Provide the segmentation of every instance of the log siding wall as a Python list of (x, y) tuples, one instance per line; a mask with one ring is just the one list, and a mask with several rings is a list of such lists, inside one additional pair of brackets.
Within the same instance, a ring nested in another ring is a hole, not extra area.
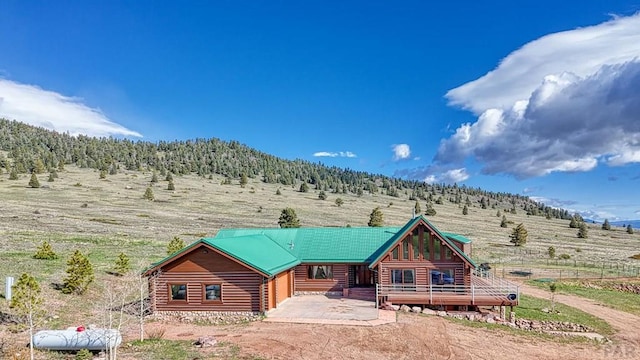
[[(295, 291), (310, 292), (320, 292), (324, 291), (329, 292), (342, 291), (342, 289), (348, 287), (348, 264), (300, 264), (294, 268), (295, 276), (294, 282), (295, 286)], [(333, 265), (333, 279), (308, 279), (308, 265)]]
[[(158, 275), (150, 278), (150, 284), (153, 291), (152, 304), (155, 311), (230, 311), (261, 312), (261, 289), (263, 282), (263, 276), (249, 268), (205, 247), (201, 247), (160, 269)], [(185, 284), (187, 288), (187, 300), (171, 301), (169, 288), (171, 284)], [(221, 284), (221, 301), (204, 300), (204, 287), (208, 284)]]

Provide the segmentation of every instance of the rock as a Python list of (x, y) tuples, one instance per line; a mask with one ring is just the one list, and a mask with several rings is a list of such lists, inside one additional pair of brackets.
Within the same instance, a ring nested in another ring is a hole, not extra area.
[(205, 347), (212, 347), (216, 345), (217, 341), (212, 337), (214, 336), (209, 336), (207, 337), (201, 337), (197, 339), (194, 343), (195, 346), (198, 346), (202, 348)]
[(400, 306), (398, 305), (393, 305), (392, 303), (391, 307), (394, 311), (398, 311), (400, 310)]
[(422, 311), (423, 314), (430, 315), (436, 315), (436, 311), (433, 310), (428, 308), (424, 308)]
[(438, 316), (445, 317), (447, 316), (447, 312), (445, 311), (437, 311), (436, 314)]
[(488, 323), (493, 324), (497, 321), (495, 321), (494, 318), (490, 317), (486, 319), (487, 324)]
[(550, 313), (551, 312), (550, 309), (546, 308), (542, 308), (541, 311), (546, 313)]
[(411, 308), (410, 307), (406, 305), (402, 305), (401, 307), (400, 305), (400, 311), (406, 312), (410, 312), (411, 310)]
[(411, 306), (411, 311), (415, 313), (421, 313), (422, 310), (421, 307), (417, 306), (413, 306), (412, 308)]

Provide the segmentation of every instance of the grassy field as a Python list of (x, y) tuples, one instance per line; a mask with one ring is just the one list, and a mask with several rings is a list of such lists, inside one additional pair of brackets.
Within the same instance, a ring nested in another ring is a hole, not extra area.
[[(617, 291), (611, 288), (613, 281), (588, 281), (590, 282), (570, 280), (564, 281), (556, 282), (558, 293), (572, 294), (587, 298), (592, 299), (603, 305), (640, 316), (640, 307), (639, 294)], [(542, 288), (548, 289), (548, 284), (536, 281), (528, 281), (529, 284)], [(625, 283), (634, 284), (640, 284), (640, 280), (625, 280)]]
[[(176, 235), (188, 243), (207, 236), (214, 236), (219, 229), (233, 227), (276, 227), (281, 210), (286, 207), (294, 208), (303, 226), (366, 226), (373, 208), (380, 207), (384, 215), (385, 225), (401, 226), (411, 218), (415, 202), (404, 192), (398, 197), (366, 193), (362, 196), (328, 193), (327, 200), (318, 200), (318, 191), (298, 192), (299, 186), (280, 186), (251, 179), (243, 189), (235, 179), (231, 185), (222, 185), (223, 177), (174, 176), (175, 190), (167, 191), (167, 181), (150, 184), (152, 174), (148, 172), (124, 171), (101, 180), (97, 171), (68, 166), (54, 182), (47, 182), (47, 175), (40, 175), (41, 188), (35, 189), (27, 187), (30, 178), (24, 175), (18, 180), (8, 180), (8, 174), (0, 174), (0, 197), (3, 210), (0, 214), (0, 293), (4, 294), (5, 276), (19, 277), (23, 271), (34, 275), (42, 285), (50, 318), (47, 327), (60, 328), (80, 323), (100, 323), (104, 314), (98, 306), (105, 297), (105, 290), (115, 278), (109, 274), (119, 253), (124, 252), (131, 258), (135, 269), (141, 269), (166, 256), (166, 245)], [(523, 267), (525, 263), (545, 265), (547, 247), (555, 246), (557, 254), (571, 254), (571, 260), (586, 263), (609, 263), (627, 267), (640, 266), (640, 260), (629, 259), (639, 251), (640, 231), (630, 236), (621, 227), (605, 232), (595, 225), (589, 226), (589, 239), (577, 239), (576, 230), (568, 227), (568, 221), (525, 215), (521, 208), (516, 214), (504, 213), (513, 224), (506, 228), (499, 227), (501, 218), (496, 216), (498, 209), (483, 209), (477, 204), (469, 208), (469, 215), (462, 215), (462, 208), (446, 201), (443, 205), (433, 204), (438, 213), (429, 220), (441, 230), (462, 234), (473, 241), (473, 258), (479, 262), (489, 262), (499, 267)], [(54, 289), (65, 277), (66, 261), (76, 248), (87, 254), (96, 271), (96, 281), (84, 296), (64, 295)], [(524, 249), (516, 249), (508, 242), (511, 228), (522, 222), (530, 234)], [(43, 241), (49, 241), (61, 258), (49, 261), (32, 259), (32, 255)], [(156, 199), (150, 202), (142, 198), (146, 188), (151, 185)], [(9, 312), (6, 301), (0, 301), (0, 312)], [(339, 197), (344, 203), (338, 207), (334, 201)], [(145, 346), (163, 346), (159, 343)]]

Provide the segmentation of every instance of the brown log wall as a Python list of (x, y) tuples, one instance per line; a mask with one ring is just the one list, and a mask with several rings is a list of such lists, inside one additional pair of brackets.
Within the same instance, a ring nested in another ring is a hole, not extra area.
[[(237, 311), (258, 312), (262, 311), (260, 296), (263, 276), (251, 269), (207, 247), (203, 246), (185, 255), (161, 269), (157, 276), (151, 278), (153, 293), (153, 300), (154, 310), (161, 311)], [(222, 284), (221, 301), (204, 301), (204, 284)], [(187, 299), (174, 301), (170, 300), (170, 284), (187, 284)]]
[[(342, 289), (347, 287), (348, 269), (348, 265), (344, 264), (333, 264), (333, 274), (333, 279), (308, 279), (308, 273), (307, 264), (302, 264), (295, 267), (295, 278), (294, 282), (295, 286), (295, 291), (314, 292), (342, 291)], [(313, 264), (316, 265), (332, 265), (332, 264)]]

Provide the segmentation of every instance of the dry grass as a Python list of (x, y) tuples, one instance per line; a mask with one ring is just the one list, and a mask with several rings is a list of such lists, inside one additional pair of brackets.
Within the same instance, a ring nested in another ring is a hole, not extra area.
[[(0, 175), (0, 196), (4, 210), (0, 216), (0, 286), (4, 287), (4, 279), (6, 275), (18, 276), (25, 271), (32, 273), (45, 285), (59, 283), (63, 280), (66, 259), (76, 248), (88, 254), (97, 272), (97, 284), (103, 284), (121, 250), (144, 266), (165, 256), (166, 245), (176, 235), (188, 243), (206, 236), (213, 236), (222, 227), (276, 227), (281, 210), (286, 207), (294, 207), (303, 226), (366, 226), (372, 209), (379, 206), (383, 212), (386, 225), (402, 226), (411, 217), (414, 204), (403, 191), (400, 198), (367, 194), (361, 196), (327, 193), (328, 200), (318, 200), (318, 191), (298, 192), (299, 186), (286, 186), (262, 183), (259, 179), (251, 179), (245, 188), (240, 187), (237, 180), (231, 185), (222, 185), (223, 177), (174, 176), (175, 191), (167, 191), (167, 181), (152, 184), (156, 201), (146, 201), (142, 197), (151, 180), (152, 173), (126, 171), (100, 180), (98, 171), (68, 166), (54, 182), (41, 182), (45, 187), (38, 189), (27, 188), (28, 178), (23, 175), (19, 180), (9, 181), (7, 173)], [(438, 214), (430, 219), (441, 230), (459, 233), (473, 239), (473, 258), (480, 262), (519, 264), (522, 260), (545, 262), (547, 247), (554, 245), (558, 254), (571, 254), (571, 261), (597, 263), (604, 261), (630, 265), (638, 262), (628, 258), (637, 253), (640, 234), (628, 234), (620, 227), (607, 232), (595, 225), (589, 226), (589, 239), (577, 239), (576, 230), (568, 228), (568, 221), (550, 220), (537, 216), (526, 216), (521, 208), (516, 215), (504, 213), (515, 224), (523, 223), (528, 230), (529, 238), (523, 252), (509, 244), (510, 228), (501, 228), (495, 209), (482, 209), (476, 205), (470, 207), (468, 216), (462, 215), (462, 208), (455, 204), (446, 203), (442, 205), (433, 204)], [(48, 261), (32, 259), (32, 255), (44, 240), (49, 241), (60, 259)], [(48, 301), (58, 302), (70, 309), (79, 304), (68, 305), (68, 299), (53, 291)], [(85, 301), (75, 313), (85, 314), (92, 311)], [(334, 202), (338, 196), (345, 202), (339, 208)], [(279, 188), (282, 195), (275, 195)]]

